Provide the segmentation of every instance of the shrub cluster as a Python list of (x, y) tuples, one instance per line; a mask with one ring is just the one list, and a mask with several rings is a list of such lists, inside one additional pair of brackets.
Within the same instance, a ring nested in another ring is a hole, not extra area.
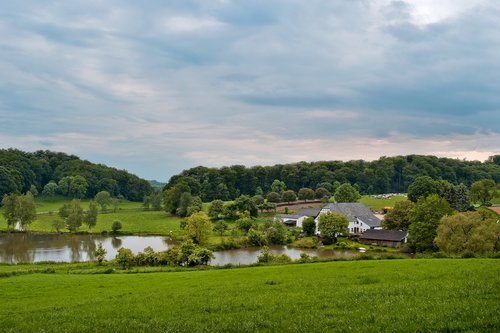
[(125, 268), (133, 266), (164, 266), (168, 265), (173, 266), (190, 266), (207, 265), (210, 260), (214, 258), (212, 251), (206, 248), (200, 246), (189, 240), (178, 246), (174, 246), (164, 251), (155, 252), (151, 247), (144, 248), (144, 252), (140, 252), (134, 256), (131, 250), (126, 248), (120, 248), (115, 258), (116, 263)]

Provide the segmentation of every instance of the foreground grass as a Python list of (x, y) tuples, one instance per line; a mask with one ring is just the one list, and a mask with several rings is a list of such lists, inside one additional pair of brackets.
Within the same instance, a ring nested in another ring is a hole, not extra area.
[(45, 274), (21, 275), (0, 279), (0, 326), (3, 332), (191, 332), (208, 331), (227, 332), (280, 331), (303, 332), (409, 332), (450, 331), (495, 332), (500, 329), (500, 261), (484, 259), (461, 260), (444, 259), (440, 260), (410, 260), (339, 262), (170, 273), (89, 275)]

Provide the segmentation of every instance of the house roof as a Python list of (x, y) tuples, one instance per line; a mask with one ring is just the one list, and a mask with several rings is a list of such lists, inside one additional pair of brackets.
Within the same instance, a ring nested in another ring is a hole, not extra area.
[(301, 216), (299, 216), (295, 214), (280, 214), (276, 215), (277, 218), (286, 219), (296, 220)]
[(369, 229), (364, 232), (359, 238), (360, 239), (372, 240), (393, 241), (403, 241), (407, 236), (407, 232), (401, 231), (391, 230)]
[(323, 207), (323, 209), (327, 209), (331, 212), (346, 216), (350, 220), (348, 221), (354, 222), (357, 218), (365, 223), (371, 227), (380, 227), (380, 221), (372, 212), (368, 207), (361, 203), (330, 203)]
[(321, 209), (319, 208), (303, 208), (305, 209), (301, 209), (294, 214), (295, 215), (302, 217), (302, 216), (315, 217), (320, 213)]

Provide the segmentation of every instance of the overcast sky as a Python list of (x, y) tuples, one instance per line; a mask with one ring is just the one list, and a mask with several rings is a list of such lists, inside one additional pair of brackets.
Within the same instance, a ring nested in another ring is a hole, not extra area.
[(414, 153), (482, 160), (500, 151), (500, 0), (414, 0), (410, 1), (368, 0), (338, 0), (166, 1), (41, 1), (4, 1), (0, 10), (0, 148), (14, 147), (29, 151), (44, 149), (75, 154), (85, 159), (128, 170), (145, 178), (163, 181), (189, 167), (243, 164), (249, 166), (304, 161), (366, 159)]

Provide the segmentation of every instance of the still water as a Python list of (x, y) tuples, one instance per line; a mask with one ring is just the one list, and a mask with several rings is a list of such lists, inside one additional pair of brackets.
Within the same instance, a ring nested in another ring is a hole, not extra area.
[[(0, 262), (7, 263), (52, 261), (63, 262), (89, 261), (94, 259), (93, 253), (98, 243), (102, 243), (107, 252), (106, 259), (114, 259), (119, 248), (123, 247), (129, 248), (136, 254), (149, 246), (156, 251), (162, 251), (175, 244), (170, 238), (161, 236), (122, 236), (114, 237), (94, 235), (43, 234), (27, 233), (15, 233), (11, 234), (0, 234)], [(260, 253), (260, 248), (247, 248), (234, 250), (214, 251), (215, 258), (211, 261), (210, 265), (222, 265), (231, 264), (235, 265), (255, 263)], [(272, 252), (276, 254), (285, 253), (293, 259), (298, 259), (301, 253), (305, 252), (311, 256), (326, 257), (352, 257), (356, 251), (346, 251), (314, 249), (297, 249), (284, 246), (271, 247)]]

